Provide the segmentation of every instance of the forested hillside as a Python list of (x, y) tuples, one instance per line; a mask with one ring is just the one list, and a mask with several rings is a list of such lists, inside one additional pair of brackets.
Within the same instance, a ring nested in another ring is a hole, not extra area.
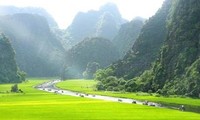
[(159, 58), (156, 61), (154, 65), (151, 70), (146, 72), (147, 74), (143, 74), (140, 79), (147, 79), (144, 81), (148, 82), (149, 89), (159, 92), (163, 94), (176, 94), (199, 97), (200, 89), (200, 13), (200, 0), (180, 0), (178, 1), (173, 1), (173, 6), (171, 9), (170, 18), (168, 21), (168, 32), (166, 41), (161, 50)]
[(155, 58), (158, 57), (159, 50), (163, 44), (164, 41), (166, 36), (166, 22), (169, 11), (170, 5), (170, 0), (166, 0), (168, 1), (165, 1), (161, 9), (159, 9), (155, 15), (148, 20), (147, 20), (140, 33), (139, 36), (130, 50), (126, 53), (125, 57), (109, 67), (108, 69), (109, 69), (113, 70), (106, 76), (115, 76), (119, 78), (122, 77), (126, 79), (131, 79), (138, 76), (144, 72), (144, 70), (149, 69), (153, 61), (157, 59)]
[(0, 33), (0, 83), (16, 83), (21, 82), (26, 79), (24, 77), (25, 74), (19, 71), (19, 70), (16, 63), (15, 58), (15, 53), (12, 47), (10, 42), (6, 36), (4, 34)]
[(137, 17), (132, 20), (132, 21), (122, 24), (119, 31), (112, 41), (118, 49), (118, 50), (120, 54), (120, 58), (123, 58), (127, 52), (131, 49), (134, 43), (138, 37), (142, 28), (144, 24), (145, 19), (140, 17)]
[(44, 17), (34, 14), (16, 14), (12, 15), (0, 16), (0, 30), (4, 32), (10, 39), (14, 49), (15, 49), (16, 53), (16, 61), (19, 66), (19, 68), (26, 72), (29, 76), (54, 76), (59, 74), (60, 72), (60, 67), (62, 66), (63, 62), (63, 53), (64, 49), (60, 43), (51, 32), (47, 21)]
[(66, 33), (72, 46), (78, 43), (84, 39), (86, 37), (102, 37), (108, 39), (113, 39), (114, 37), (117, 33), (120, 28), (120, 25), (124, 23), (125, 23), (125, 21), (121, 16), (116, 5), (111, 3), (109, 3), (103, 6), (97, 11), (92, 10), (85, 13), (83, 12), (79, 12), (75, 17), (71, 25), (67, 28)]
[[(162, 8), (158, 11), (156, 15), (149, 19), (150, 20), (146, 23), (141, 31), (140, 36), (134, 44), (132, 50), (125, 56), (123, 60), (118, 62), (105, 70), (101, 70), (97, 72), (97, 79), (102, 81), (98, 84), (98, 88), (113, 90), (125, 90), (130, 92), (134, 91), (155, 92), (164, 95), (182, 95), (196, 97), (200, 97), (200, 35), (199, 37), (200, 31), (200, 0), (179, 0), (175, 1), (171, 0), (166, 0)], [(118, 78), (112, 76), (123, 77), (120, 79), (116, 79)], [(123, 78), (128, 79), (128, 81), (124, 81)], [(154, 61), (151, 67), (149, 66)], [(144, 70), (148, 68), (150, 70)], [(110, 81), (108, 83), (105, 81)], [(138, 77), (136, 76), (141, 75)]]
[(119, 55), (116, 48), (114, 46), (111, 41), (108, 40), (103, 38), (98, 38), (94, 37), (96, 38), (86, 38), (81, 42), (73, 47), (68, 52), (67, 50), (66, 59), (66, 77), (72, 77), (78, 78), (82, 77), (83, 72), (87, 69), (90, 69), (86, 67), (92, 66), (105, 67), (109, 65), (113, 62), (117, 60), (119, 57)]

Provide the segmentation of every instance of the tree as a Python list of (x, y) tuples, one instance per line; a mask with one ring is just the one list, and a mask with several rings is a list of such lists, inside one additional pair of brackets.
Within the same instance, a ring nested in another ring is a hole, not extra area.
[(106, 68), (108, 69), (100, 69), (96, 71), (95, 75), (95, 79), (101, 81), (105, 80), (105, 79), (111, 75), (112, 75), (113, 71), (111, 68)]
[(19, 91), (18, 86), (17, 84), (13, 84), (15, 85), (11, 86), (11, 92), (18, 92)]

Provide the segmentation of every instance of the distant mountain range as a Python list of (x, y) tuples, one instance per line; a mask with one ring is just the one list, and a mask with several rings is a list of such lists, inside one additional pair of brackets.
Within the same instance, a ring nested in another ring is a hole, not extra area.
[(36, 77), (49, 76), (58, 76), (61, 74), (61, 70), (65, 69), (64, 72), (67, 69), (66, 75), (71, 72), (76, 71), (73, 75), (76, 77), (82, 77), (84, 71), (87, 71), (91, 68), (86, 68), (89, 66), (95, 65), (101, 68), (109, 66), (111, 63), (116, 61), (124, 56), (134, 43), (140, 32), (145, 20), (142, 18), (136, 18), (129, 22), (122, 18), (116, 5), (111, 3), (109, 3), (101, 7), (98, 11), (91, 10), (85, 13), (79, 12), (74, 19), (72, 23), (66, 30), (59, 30), (55, 21), (51, 16), (51, 15), (41, 8), (36, 8), (30, 7), (20, 8), (12, 6), (0, 6), (0, 31), (4, 33), (9, 38), (11, 43), (13, 47), (16, 52), (16, 61), (20, 69), (26, 72), (30, 76)]
[(111, 3), (109, 3), (103, 6), (97, 11), (92, 10), (85, 13), (81, 12), (78, 13), (75, 17), (72, 23), (66, 30), (69, 40), (72, 46), (78, 43), (84, 39), (86, 37), (101, 37), (112, 40), (119, 30), (121, 25), (126, 22), (127, 22), (126, 20), (122, 18), (116, 5)]
[(20, 13), (35, 14), (45, 17), (48, 22), (50, 27), (56, 27), (58, 26), (56, 22), (53, 18), (45, 9), (37, 7), (23, 7), (7, 6), (0, 6), (0, 15), (11, 15)]

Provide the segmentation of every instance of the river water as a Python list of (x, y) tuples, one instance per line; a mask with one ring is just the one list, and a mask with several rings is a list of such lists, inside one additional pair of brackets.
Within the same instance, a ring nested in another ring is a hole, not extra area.
[(109, 101), (118, 102), (124, 103), (135, 104), (146, 105), (158, 107), (161, 107), (161, 105), (157, 103), (153, 102), (148, 102), (146, 101), (144, 102), (132, 99), (124, 98), (116, 97), (106, 96), (100, 95), (86, 94), (79, 92), (74, 92), (69, 90), (65, 90), (55, 87), (55, 84), (59, 82), (61, 82), (61, 80), (54, 80), (52, 81), (46, 82), (37, 86), (34, 87), (37, 88), (37, 89), (53, 93), (57, 94), (68, 95), (78, 97), (84, 97), (93, 99), (97, 99)]
[[(68, 95), (78, 97), (84, 97), (94, 99), (104, 100), (109, 101), (125, 103), (132, 104), (146, 105), (151, 106), (163, 108), (177, 109), (178, 110), (180, 105), (174, 104), (176, 105), (162, 105), (158, 103), (146, 101), (142, 101), (126, 98), (115, 97), (99, 95), (85, 94), (80, 92), (76, 92), (68, 90), (64, 90), (56, 87), (56, 86), (54, 85), (58, 83), (62, 81), (60, 80), (51, 80), (53, 81), (46, 82), (37, 86), (35, 86), (35, 88), (40, 90), (57, 94), (66, 95)], [(200, 113), (200, 108), (197, 106), (185, 106), (187, 111), (196, 112), (196, 113)]]

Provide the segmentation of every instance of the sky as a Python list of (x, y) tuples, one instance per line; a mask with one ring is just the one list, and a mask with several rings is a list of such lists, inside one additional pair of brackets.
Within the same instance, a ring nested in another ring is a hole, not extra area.
[(10, 5), (20, 7), (25, 7), (29, 6), (37, 7), (41, 7), (47, 10), (57, 22), (60, 28), (67, 28), (71, 23), (76, 14), (81, 11), (86, 12), (90, 10), (97, 10), (103, 5), (109, 2), (115, 3), (117, 6), (123, 18), (124, 18), (130, 21), (131, 20), (135, 17), (138, 16), (145, 18), (148, 18), (154, 15), (159, 8), (161, 7), (164, 0), (0, 0), (0, 5)]

